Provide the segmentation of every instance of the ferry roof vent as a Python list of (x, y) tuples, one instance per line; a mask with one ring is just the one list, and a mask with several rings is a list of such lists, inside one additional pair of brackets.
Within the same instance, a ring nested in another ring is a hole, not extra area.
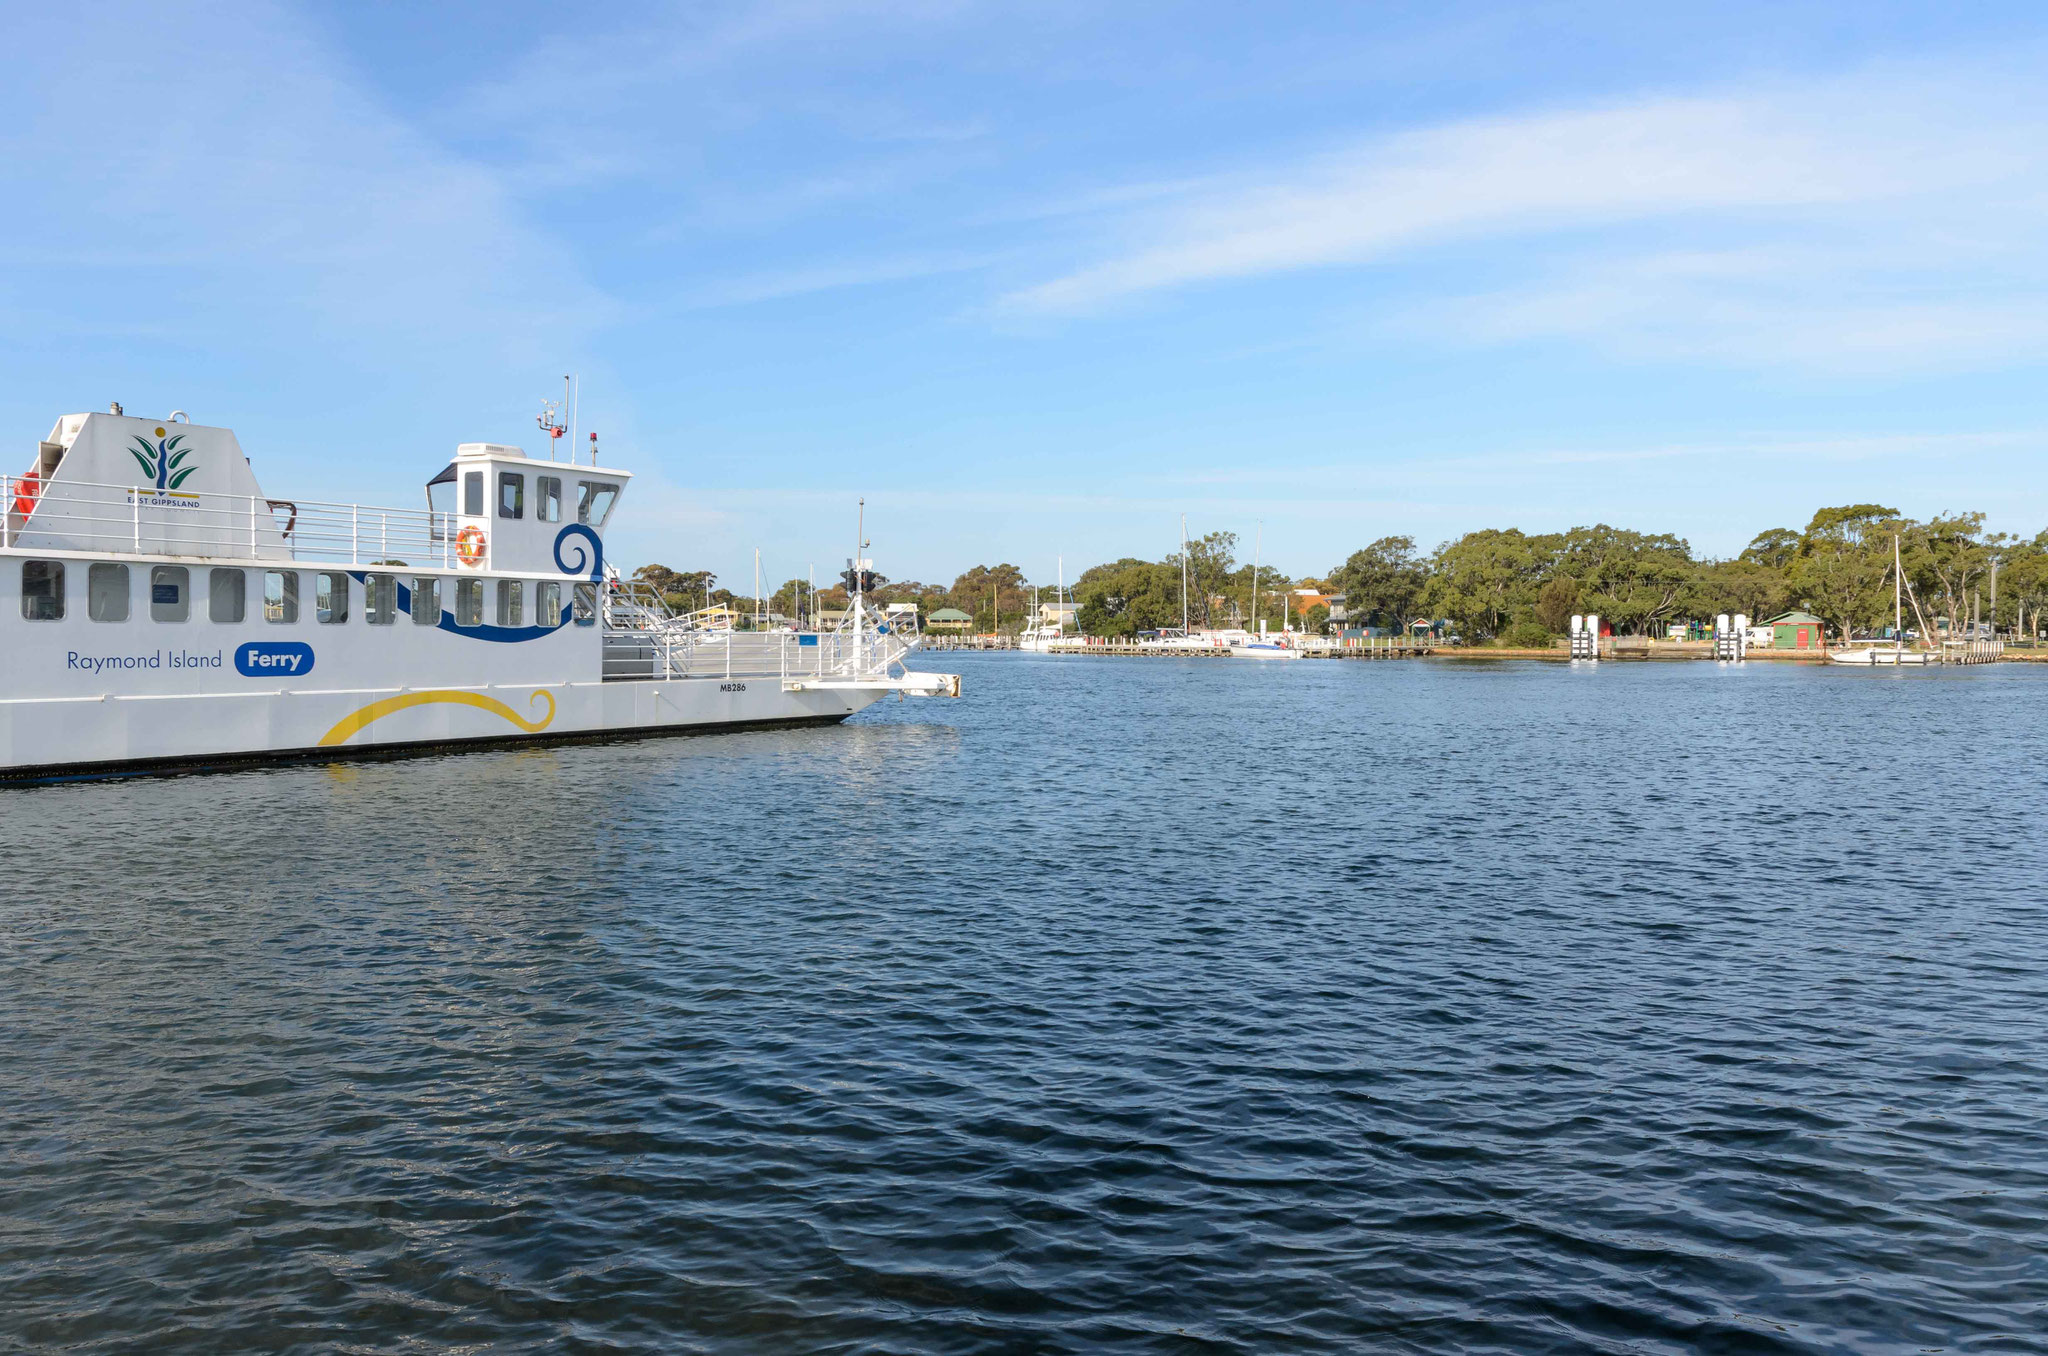
[(479, 442), (459, 444), (457, 450), (457, 458), (485, 458), (489, 457), (525, 459), (526, 454), (520, 447)]

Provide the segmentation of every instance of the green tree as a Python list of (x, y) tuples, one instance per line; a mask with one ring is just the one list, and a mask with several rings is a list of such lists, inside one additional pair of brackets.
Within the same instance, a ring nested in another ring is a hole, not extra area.
[(1788, 528), (1770, 528), (1756, 535), (1741, 554), (1740, 559), (1769, 567), (1782, 572), (1788, 569), (1799, 551), (1803, 534)]
[[(1226, 599), (1234, 563), (1236, 534), (1225, 531), (1214, 531), (1186, 543), (1189, 624), (1193, 626), (1216, 626), (1222, 620), (1215, 615), (1215, 600)], [(1182, 568), (1182, 556), (1177, 553), (1168, 557), (1164, 563), (1177, 572)]]
[(1029, 600), (1029, 586), (1020, 568), (1004, 562), (995, 566), (978, 565), (958, 576), (947, 595), (945, 604), (975, 616), (975, 630), (992, 632), (999, 624), (1008, 627), (1021, 627)]
[(1452, 620), (1476, 637), (1496, 635), (1515, 612), (1531, 608), (1537, 590), (1542, 562), (1530, 538), (1516, 529), (1486, 529), (1467, 534), (1439, 548), (1421, 600), (1424, 607)]
[(2030, 640), (2041, 628), (2043, 608), (2048, 608), (2048, 530), (2031, 540), (2014, 543), (2002, 553), (1999, 580), (1999, 611), (2010, 620), (2022, 638)]
[[(1242, 616), (1248, 629), (1256, 630), (1258, 619), (1265, 618), (1276, 630), (1285, 614), (1284, 596), (1294, 583), (1273, 566), (1260, 564), (1256, 570), (1256, 589), (1254, 589), (1254, 565), (1247, 563), (1233, 574), (1227, 593), (1238, 614)], [(1257, 604), (1255, 613), (1253, 606), (1254, 595)]]
[(1790, 584), (1811, 610), (1836, 625), (1844, 640), (1858, 627), (1867, 627), (1879, 611), (1880, 594), (1891, 567), (1891, 534), (1900, 523), (1897, 510), (1874, 504), (1856, 504), (1818, 510), (1808, 525), (1789, 569)]
[(1744, 614), (1757, 622), (1787, 611), (1792, 601), (1784, 570), (1749, 557), (1747, 552), (1734, 560), (1699, 562), (1681, 604), (1685, 615), (1702, 622), (1719, 613)]
[(1085, 635), (1127, 637), (1142, 631), (1180, 626), (1180, 573), (1177, 565), (1128, 558), (1091, 568), (1083, 573), (1072, 590), (1079, 605), (1077, 621)]
[(1579, 587), (1576, 581), (1559, 575), (1548, 580), (1538, 594), (1534, 609), (1534, 619), (1550, 633), (1561, 633), (1567, 630), (1571, 616), (1582, 611), (1579, 599)]
[(672, 611), (685, 612), (704, 607), (711, 598), (717, 578), (712, 571), (679, 572), (661, 564), (642, 565), (633, 572), (632, 578), (653, 588)]
[(1571, 529), (1560, 542), (1555, 570), (1574, 580), (1587, 610), (1612, 623), (1617, 632), (1642, 633), (1671, 616), (1695, 571), (1687, 542), (1670, 534), (1647, 534), (1601, 525)]
[(1386, 536), (1355, 552), (1330, 574), (1327, 587), (1344, 595), (1348, 618), (1369, 622), (1373, 617), (1398, 630), (1419, 613), (1422, 596), (1430, 576), (1429, 563), (1417, 554), (1415, 540), (1408, 536)]
[(1925, 601), (1935, 602), (1946, 618), (1950, 637), (1959, 636), (1961, 623), (1971, 612), (1971, 591), (1987, 574), (1994, 549), (2004, 542), (1985, 539), (1982, 513), (1957, 513), (1938, 516), (1924, 523), (1899, 524), (1905, 570)]

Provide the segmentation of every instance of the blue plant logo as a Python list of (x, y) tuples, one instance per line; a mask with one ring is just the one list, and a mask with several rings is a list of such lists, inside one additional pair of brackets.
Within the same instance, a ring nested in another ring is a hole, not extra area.
[(127, 449), (159, 492), (176, 490), (198, 469), (197, 465), (182, 465), (195, 449), (179, 447), (187, 435), (181, 434), (166, 437), (166, 428), (159, 427), (154, 430), (156, 442), (139, 435), (134, 435), (135, 447)]

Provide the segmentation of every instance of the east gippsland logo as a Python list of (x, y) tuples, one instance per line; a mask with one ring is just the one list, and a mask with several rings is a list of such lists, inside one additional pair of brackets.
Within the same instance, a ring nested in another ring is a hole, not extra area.
[(315, 657), (312, 648), (303, 642), (248, 642), (237, 647), (234, 656), (235, 667), (242, 675), (252, 677), (299, 677), (314, 669)]
[(159, 493), (176, 490), (198, 469), (197, 465), (183, 465), (195, 449), (179, 447), (187, 435), (181, 434), (166, 437), (166, 428), (159, 427), (154, 430), (157, 439), (154, 443), (139, 435), (134, 435), (135, 447), (128, 449)]

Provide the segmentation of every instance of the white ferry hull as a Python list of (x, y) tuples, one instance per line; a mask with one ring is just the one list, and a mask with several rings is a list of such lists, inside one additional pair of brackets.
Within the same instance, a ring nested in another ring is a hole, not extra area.
[[(613, 469), (529, 460), (515, 447), (468, 443), (429, 485), (426, 512), (267, 498), (230, 431), (122, 414), (64, 416), (23, 474), (0, 477), (0, 782), (42, 781), (297, 758), (343, 758), (407, 750), (839, 722), (889, 693), (958, 696), (958, 677), (908, 671), (916, 628), (868, 610), (857, 595), (849, 624), (829, 633), (748, 632), (699, 626), (605, 564), (602, 533), (629, 475)], [(456, 495), (453, 508), (432, 507), (436, 485)]]
[(340, 759), (418, 750), (707, 732), (719, 729), (836, 723), (871, 705), (885, 692), (858, 688), (787, 691), (778, 679), (705, 679), (502, 685), (489, 687), (20, 700), (0, 703), (0, 781), (41, 781), (285, 759)]

